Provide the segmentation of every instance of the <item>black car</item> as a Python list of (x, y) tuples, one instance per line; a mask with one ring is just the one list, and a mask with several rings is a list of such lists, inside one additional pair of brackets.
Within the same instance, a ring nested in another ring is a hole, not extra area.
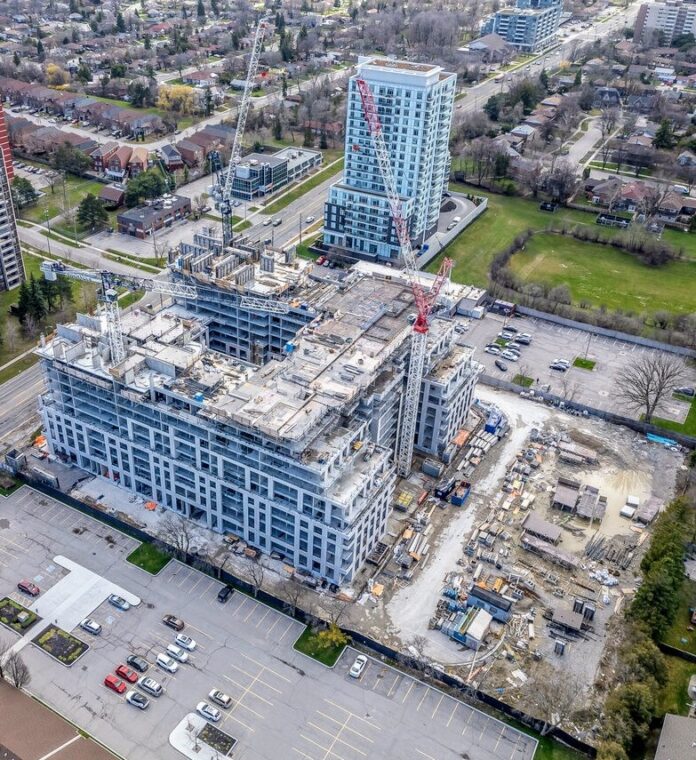
[(682, 395), (692, 397), (696, 395), (696, 389), (693, 387), (679, 387), (675, 388), (675, 392)]
[(225, 586), (219, 590), (217, 597), (217, 600), (221, 603), (225, 603), (233, 593), (234, 590), (229, 586)]
[(136, 655), (129, 655), (126, 660), (127, 664), (138, 672), (143, 673), (147, 671), (149, 667), (149, 663), (143, 658)]
[(507, 371), (508, 367), (502, 360), (497, 359), (495, 362), (495, 365), (499, 370), (504, 372)]

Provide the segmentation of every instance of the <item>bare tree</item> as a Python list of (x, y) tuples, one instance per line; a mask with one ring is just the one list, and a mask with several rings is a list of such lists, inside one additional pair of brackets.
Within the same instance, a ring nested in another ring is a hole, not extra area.
[(619, 116), (619, 111), (615, 108), (603, 108), (599, 120), (599, 125), (602, 138), (603, 140), (614, 131), (618, 122)]
[(650, 185), (646, 187), (643, 197), (640, 202), (640, 209), (645, 216), (646, 221), (650, 220), (660, 209), (665, 199), (671, 192), (668, 185)]
[(10, 642), (5, 639), (0, 639), (0, 680), (3, 680), (5, 676), (5, 672), (4, 668), (6, 667), (5, 658), (8, 651), (12, 647), (12, 642)]
[(645, 422), (650, 423), (661, 402), (681, 382), (684, 375), (684, 366), (682, 361), (671, 355), (664, 353), (652, 351), (639, 360), (623, 368), (616, 376), (615, 383), (619, 397), (623, 399), (630, 408), (642, 411)]
[(30, 671), (18, 652), (12, 652), (7, 659), (4, 666), (4, 670), (13, 686), (18, 689), (21, 689), (28, 685), (31, 679)]
[(541, 669), (540, 673), (526, 682), (524, 691), (525, 703), (531, 705), (544, 722), (540, 734), (545, 737), (553, 728), (560, 726), (571, 717), (576, 710), (581, 706), (584, 690), (578, 680), (569, 673), (550, 667)]
[(420, 635), (414, 635), (409, 642), (409, 649), (415, 653), (416, 666), (423, 669), (427, 664), (427, 660), (425, 652), (428, 642), (427, 637)]
[(343, 617), (350, 602), (334, 597), (323, 600), (321, 606), (330, 624), (339, 625), (340, 621)]
[(297, 609), (300, 605), (302, 598), (305, 594), (304, 590), (300, 583), (296, 581), (291, 580), (285, 583), (281, 591), (281, 595), (283, 599), (287, 604), (291, 615), (295, 615)]
[(265, 575), (264, 566), (257, 562), (253, 562), (249, 569), (249, 575), (252, 586), (254, 598), (256, 598), (259, 591), (262, 587)]
[(548, 189), (550, 194), (562, 204), (565, 204), (575, 191), (578, 183), (576, 172), (576, 167), (572, 165), (569, 161), (560, 161), (554, 168), (548, 178)]
[(185, 559), (189, 551), (194, 533), (193, 524), (187, 519), (180, 515), (169, 512), (161, 521), (158, 531), (158, 536), (164, 543), (168, 544), (174, 548), (181, 559)]

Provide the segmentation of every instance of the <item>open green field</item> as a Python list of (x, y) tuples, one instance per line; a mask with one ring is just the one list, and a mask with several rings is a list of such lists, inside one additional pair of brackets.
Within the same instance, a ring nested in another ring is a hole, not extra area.
[[(684, 423), (680, 423), (673, 420), (669, 420), (660, 418), (653, 418), (653, 423), (667, 430), (688, 435), (696, 436), (696, 402), (692, 401), (689, 412)], [(691, 602), (691, 606), (696, 606), (696, 595)], [(696, 655), (696, 648), (693, 650)]]
[(651, 267), (642, 263), (637, 257), (605, 245), (579, 241), (569, 237), (547, 233), (534, 235), (526, 244), (524, 250), (515, 254), (509, 264), (509, 269), (523, 281), (540, 283), (550, 286), (565, 285), (569, 288), (574, 303), (587, 300), (596, 307), (603, 306), (610, 310), (621, 310), (639, 312), (652, 312), (660, 310), (676, 313), (689, 313), (696, 310), (696, 263), (688, 261), (675, 261), (660, 267)]
[(679, 657), (665, 656), (668, 675), (668, 683), (660, 692), (658, 703), (658, 712), (661, 714), (669, 712), (686, 716), (690, 702), (688, 694), (688, 684), (691, 676), (696, 674), (696, 663), (691, 663)]
[(690, 622), (690, 608), (696, 607), (696, 582), (686, 577), (682, 584), (679, 597), (679, 608), (673, 623), (663, 638), (664, 643), (696, 655), (696, 631)]
[[(478, 193), (488, 197), (488, 208), (477, 220), (463, 231), (443, 252), (454, 260), (453, 281), (487, 287), (490, 264), (496, 255), (512, 243), (517, 235), (528, 229), (541, 232), (565, 222), (571, 225), (586, 224), (595, 227), (596, 213), (560, 208), (553, 214), (539, 210), (539, 201), (484, 193)], [(696, 235), (666, 228), (662, 236), (662, 242), (669, 244), (677, 251), (682, 250), (686, 258), (696, 260)], [(450, 189), (457, 192), (477, 192), (470, 187), (458, 184), (450, 184)], [(439, 266), (439, 256), (427, 266), (426, 271), (435, 272)], [(617, 229), (603, 228), (602, 233), (608, 237), (619, 233)], [(658, 271), (662, 275), (663, 271), (642, 267), (654, 277)], [(631, 307), (634, 311), (639, 310), (634, 303)], [(653, 310), (663, 308), (654, 304)], [(617, 272), (612, 279), (617, 280)]]
[(65, 200), (61, 183), (55, 185), (53, 193), (49, 187), (42, 192), (46, 193), (34, 204), (21, 210), (20, 217), (37, 223), (44, 223), (47, 215), (50, 220), (66, 211), (63, 206), (66, 199), (68, 208), (75, 208), (87, 194), (91, 193), (97, 196), (103, 187), (102, 183), (90, 180), (67, 175), (65, 182)]

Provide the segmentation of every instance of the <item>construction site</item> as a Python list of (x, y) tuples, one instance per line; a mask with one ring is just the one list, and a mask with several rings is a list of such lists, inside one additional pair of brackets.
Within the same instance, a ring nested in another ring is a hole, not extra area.
[(651, 525), (664, 504), (672, 498), (682, 453), (647, 441), (643, 436), (594, 419), (576, 417), (559, 410), (480, 386), (457, 456), (443, 473), (415, 472), (396, 486), (394, 510), (379, 565), (366, 570), (367, 587), (354, 612), (352, 624), (442, 668), (470, 685), (498, 695), (510, 704), (522, 699), (526, 684), (558, 668), (582, 690), (599, 680), (611, 617), (620, 611), (638, 587), (640, 558), (649, 541)]

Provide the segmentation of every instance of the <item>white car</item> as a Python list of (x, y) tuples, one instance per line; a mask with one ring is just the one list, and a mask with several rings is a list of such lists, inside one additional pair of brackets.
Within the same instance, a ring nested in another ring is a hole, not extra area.
[(515, 362), (519, 360), (519, 355), (513, 351), (507, 350), (503, 350), (501, 356), (505, 359)]
[(501, 349), (495, 346), (487, 346), (484, 352), (495, 355), (499, 355), (501, 353)]
[(170, 673), (176, 673), (178, 669), (178, 665), (176, 661), (170, 657), (162, 653), (159, 653), (156, 658), (156, 665), (162, 669)]
[(203, 717), (213, 722), (217, 722), (221, 719), (221, 714), (219, 710), (213, 707), (206, 702), (202, 701), (197, 704), (196, 711)]
[(211, 701), (217, 704), (226, 709), (230, 707), (232, 703), (232, 698), (228, 695), (217, 689), (214, 689), (209, 692), (208, 696)]
[(269, 226), (272, 222), (273, 220), (270, 218), (268, 218), (263, 221), (263, 225), (264, 227)]
[(180, 647), (186, 650), (190, 651), (194, 651), (197, 646), (197, 642), (190, 637), (183, 634), (177, 634), (175, 638), (175, 643)]
[(567, 367), (570, 367), (570, 363), (571, 364), (569, 360), (556, 358), (553, 363), (559, 365), (563, 365)]
[(315, 221), (315, 217), (311, 215), (305, 219), (305, 223), (308, 224), (310, 224), (314, 222)]
[(359, 678), (364, 671), (367, 665), (368, 660), (366, 656), (362, 655), (358, 655), (350, 669), (349, 674), (352, 678)]
[(141, 710), (145, 710), (149, 705), (149, 699), (139, 692), (135, 691), (129, 691), (126, 695), (126, 701), (130, 704), (136, 707)]
[(115, 594), (113, 594), (108, 597), (108, 602), (113, 606), (123, 611), (126, 611), (130, 609), (130, 605), (125, 599)]
[(188, 662), (189, 657), (188, 653), (182, 649), (182, 648), (172, 644), (167, 646), (166, 653), (168, 655), (178, 662), (183, 663)]
[(102, 630), (102, 626), (94, 620), (90, 618), (87, 618), (80, 622), (79, 626), (84, 630), (89, 633), (96, 636), (100, 634)]

